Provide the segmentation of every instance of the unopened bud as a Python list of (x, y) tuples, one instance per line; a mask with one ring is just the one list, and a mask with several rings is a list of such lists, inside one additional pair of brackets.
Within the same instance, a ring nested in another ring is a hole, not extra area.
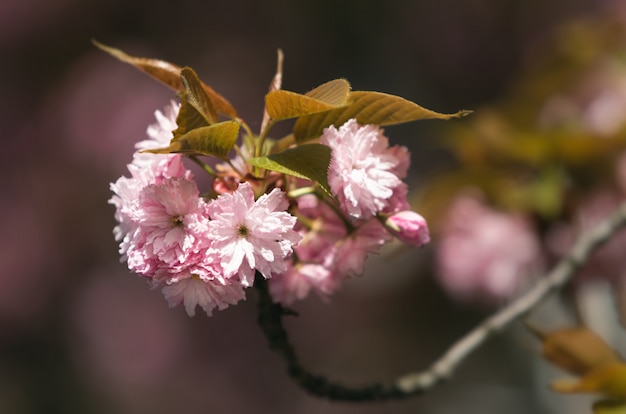
[(425, 219), (416, 212), (407, 210), (390, 215), (385, 221), (385, 225), (390, 232), (400, 240), (405, 243), (416, 246), (422, 246), (430, 241), (429, 230)]

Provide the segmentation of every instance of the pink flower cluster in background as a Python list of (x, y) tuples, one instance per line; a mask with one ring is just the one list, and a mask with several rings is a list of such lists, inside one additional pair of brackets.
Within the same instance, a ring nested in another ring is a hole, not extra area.
[[(139, 142), (132, 162), (127, 166), (131, 176), (120, 178), (110, 186), (114, 194), (109, 202), (115, 206), (118, 224), (114, 230), (116, 240), (120, 242), (120, 252), (130, 270), (148, 279), (153, 288), (161, 288), (171, 307), (182, 303), (190, 316), (194, 316), (196, 306), (200, 306), (209, 316), (215, 308), (223, 309), (245, 298), (244, 288), (252, 286), (257, 272), (270, 282), (270, 290), (275, 300), (287, 304), (305, 297), (313, 290), (324, 296), (336, 291), (345, 277), (362, 274), (365, 259), (395, 237), (411, 245), (420, 246), (429, 241), (428, 228), (423, 217), (408, 210), (407, 187), (403, 181), (409, 166), (409, 154), (405, 147), (390, 147), (381, 129), (373, 125), (360, 126), (352, 119), (339, 128), (328, 127), (319, 141), (332, 149), (328, 183), (337, 199), (312, 193), (292, 198), (281, 188), (272, 186), (258, 196), (259, 183), (246, 181), (250, 169), (239, 154), (227, 165), (219, 165), (212, 189), (218, 193), (217, 198), (207, 199), (201, 196), (192, 172), (184, 166), (182, 154), (151, 154), (141, 150), (167, 147), (172, 137), (179, 105), (173, 103), (163, 112), (156, 111), (157, 122), (148, 128), (149, 139)], [(298, 179), (300, 187), (312, 186), (312, 182)]]

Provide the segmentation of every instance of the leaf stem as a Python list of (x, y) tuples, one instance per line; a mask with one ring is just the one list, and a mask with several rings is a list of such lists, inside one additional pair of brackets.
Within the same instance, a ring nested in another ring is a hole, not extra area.
[(194, 155), (189, 155), (188, 157), (195, 163), (201, 167), (206, 173), (213, 177), (217, 176), (216, 175), (215, 171), (207, 164), (198, 158), (198, 156)]
[(315, 194), (317, 189), (313, 186), (309, 186), (307, 187), (302, 187), (292, 190), (287, 193), (287, 197), (292, 198), (297, 198), (306, 195), (311, 194)]
[(332, 200), (327, 197), (316, 192), (316, 194), (321, 201), (328, 205), (342, 221), (346, 227), (349, 234), (353, 232), (356, 228), (352, 222), (346, 217), (340, 209), (338, 205), (332, 202)]
[(296, 143), (294, 134), (292, 133), (276, 141), (272, 149), (273, 152), (281, 152), (287, 149), (292, 145)]
[(256, 143), (255, 156), (258, 157), (263, 156), (262, 151), (264, 144), (265, 140), (269, 134), (270, 131), (277, 121), (274, 120), (270, 118), (265, 127), (261, 132)]
[(247, 135), (252, 138), (254, 135), (251, 129), (247, 123), (243, 120), (244, 119), (239, 118), (234, 119), (243, 127)]

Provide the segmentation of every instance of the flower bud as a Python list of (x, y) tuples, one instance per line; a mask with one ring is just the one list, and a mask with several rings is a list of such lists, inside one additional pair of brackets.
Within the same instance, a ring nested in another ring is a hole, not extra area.
[(401, 241), (408, 244), (418, 246), (422, 246), (430, 241), (429, 230), (425, 219), (416, 212), (406, 210), (391, 215), (385, 220), (385, 225), (388, 230)]

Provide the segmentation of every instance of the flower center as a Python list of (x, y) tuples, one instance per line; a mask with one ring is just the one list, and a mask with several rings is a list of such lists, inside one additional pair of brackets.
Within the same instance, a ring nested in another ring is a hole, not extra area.
[(241, 224), (238, 229), (237, 233), (239, 237), (246, 238), (249, 234), (249, 230), (245, 224)]
[(178, 216), (172, 216), (170, 219), (170, 227), (174, 227), (183, 226), (183, 217), (176, 215)]

